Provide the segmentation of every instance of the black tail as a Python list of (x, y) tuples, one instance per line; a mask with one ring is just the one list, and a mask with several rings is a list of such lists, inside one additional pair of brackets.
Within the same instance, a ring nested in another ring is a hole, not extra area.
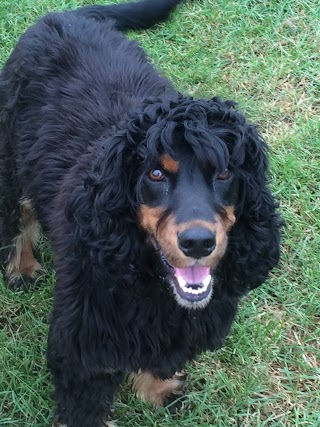
[(79, 8), (71, 13), (94, 19), (98, 21), (103, 21), (110, 18), (114, 20), (116, 24), (116, 28), (121, 31), (146, 29), (151, 27), (158, 23), (167, 19), (170, 13), (182, 0), (143, 0), (141, 1), (123, 4), (105, 5), (92, 5)]

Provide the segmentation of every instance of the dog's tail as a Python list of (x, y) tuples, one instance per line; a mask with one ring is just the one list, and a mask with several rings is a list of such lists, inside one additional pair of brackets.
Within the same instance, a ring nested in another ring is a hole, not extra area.
[(81, 16), (95, 19), (100, 22), (110, 18), (115, 21), (116, 28), (120, 31), (135, 30), (146, 29), (151, 27), (158, 23), (167, 19), (170, 13), (182, 0), (143, 0), (141, 1), (121, 4), (107, 5), (95, 5), (85, 6), (75, 10), (71, 13)]

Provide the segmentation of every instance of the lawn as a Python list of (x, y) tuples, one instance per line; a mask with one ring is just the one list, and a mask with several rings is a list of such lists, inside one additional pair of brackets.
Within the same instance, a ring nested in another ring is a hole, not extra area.
[[(256, 290), (245, 299), (224, 347), (217, 352), (204, 354), (188, 366), (187, 396), (180, 413), (171, 415), (167, 410), (155, 410), (132, 396), (125, 384), (115, 402), (114, 417), (120, 427), (195, 427), (263, 427), (320, 426), (320, 144), (319, 119), (320, 47), (319, 26), (320, 8), (315, 0), (190, 0), (180, 7), (168, 22), (146, 32), (129, 35), (138, 39), (160, 70), (172, 79), (179, 90), (196, 96), (211, 97), (215, 95), (236, 100), (252, 122), (259, 125), (270, 146), (272, 188), (278, 199), (287, 225), (283, 234), (283, 251), (281, 264), (264, 286)], [(47, 273), (42, 287), (32, 292), (15, 294), (6, 289), (0, 276), (0, 427), (50, 427), (53, 404), (51, 400), (52, 386), (45, 362), (46, 339), (54, 282), (50, 249), (44, 239), (39, 249)], [(75, 0), (0, 0), (0, 63), (7, 59), (18, 38), (30, 24), (47, 11), (69, 9), (85, 3)]]

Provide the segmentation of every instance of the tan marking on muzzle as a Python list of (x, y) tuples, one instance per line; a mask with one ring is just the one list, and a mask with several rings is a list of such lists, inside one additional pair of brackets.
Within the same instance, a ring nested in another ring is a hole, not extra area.
[(164, 209), (156, 207), (157, 208), (150, 207), (146, 205), (142, 205), (140, 208), (139, 216), (139, 220), (142, 227), (142, 228), (150, 234), (156, 237), (158, 224), (163, 213), (164, 213)]
[(143, 229), (151, 236), (155, 238), (163, 253), (168, 262), (173, 266), (177, 268), (191, 267), (195, 265), (195, 260), (191, 257), (186, 256), (179, 247), (178, 242), (178, 234), (190, 228), (197, 227), (202, 227), (207, 228), (216, 235), (216, 246), (212, 253), (206, 257), (197, 260), (197, 265), (207, 266), (205, 267), (215, 268), (226, 251), (228, 239), (227, 233), (235, 222), (234, 208), (232, 206), (225, 208), (226, 216), (218, 215), (214, 221), (195, 220), (179, 224), (176, 223), (173, 215), (169, 215), (158, 228), (159, 221), (164, 211), (164, 208), (154, 208), (143, 205), (140, 209), (140, 222)]
[(235, 224), (236, 220), (234, 209), (234, 207), (233, 206), (229, 206), (225, 208), (224, 207), (226, 214), (227, 214), (225, 218), (222, 218), (223, 223), (224, 221), (224, 226), (227, 232), (228, 231), (232, 228), (232, 226)]

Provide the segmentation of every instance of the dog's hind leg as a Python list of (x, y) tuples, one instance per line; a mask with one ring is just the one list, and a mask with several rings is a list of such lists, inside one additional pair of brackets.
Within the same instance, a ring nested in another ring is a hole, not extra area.
[[(26, 199), (20, 200), (13, 200), (16, 193), (15, 189), (7, 189), (8, 193), (8, 197), (1, 195), (0, 212), (0, 257), (5, 277), (9, 287), (14, 290), (23, 289), (27, 289), (35, 280), (42, 270), (41, 266), (34, 257), (33, 250), (38, 238), (40, 228), (32, 207), (30, 201)], [(1, 194), (4, 188), (2, 186)]]
[(40, 227), (29, 199), (22, 199), (19, 203), (19, 215), (18, 226), (16, 232), (9, 243), (9, 249), (7, 253), (7, 257), (5, 269), (5, 274), (8, 284), (11, 289), (26, 289), (32, 284), (42, 271), (42, 268), (34, 256), (33, 249), (37, 242), (39, 235)]
[(10, 73), (3, 71), (0, 77), (0, 268), (12, 289), (18, 289), (27, 287), (34, 280), (41, 269), (40, 265), (36, 260), (33, 254), (33, 248), (36, 242), (39, 232), (39, 226), (36, 220), (34, 212), (29, 201), (24, 199), (21, 185), (18, 178), (16, 159), (16, 146), (14, 126), (15, 126), (15, 114), (20, 84), (17, 79), (12, 83)]

